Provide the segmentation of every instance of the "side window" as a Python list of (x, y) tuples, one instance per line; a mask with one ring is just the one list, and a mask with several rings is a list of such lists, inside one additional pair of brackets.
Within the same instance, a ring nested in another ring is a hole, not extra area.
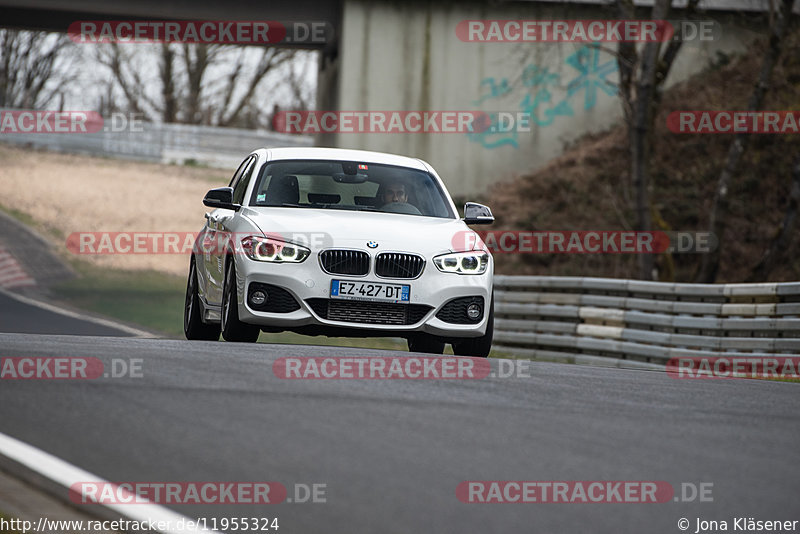
[(253, 169), (255, 165), (256, 158), (254, 157), (249, 159), (249, 160), (245, 166), (242, 173), (234, 187), (233, 198), (233, 202), (236, 204), (243, 204), (245, 192), (249, 184)]
[(248, 157), (241, 163), (237, 170), (234, 174), (228, 186), (236, 188), (235, 187), (239, 179), (243, 173), (249, 162), (251, 161), (252, 157)]

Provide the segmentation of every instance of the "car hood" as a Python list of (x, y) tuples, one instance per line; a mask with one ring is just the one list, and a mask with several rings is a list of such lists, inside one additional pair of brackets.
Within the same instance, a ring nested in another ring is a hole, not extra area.
[[(315, 250), (337, 247), (365, 250), (411, 252), (433, 255), (458, 250), (468, 250), (483, 244), (477, 236), (461, 219), (448, 219), (398, 214), (307, 208), (245, 208), (242, 213), (267, 236), (307, 246)], [(378, 245), (370, 248), (366, 243)]]

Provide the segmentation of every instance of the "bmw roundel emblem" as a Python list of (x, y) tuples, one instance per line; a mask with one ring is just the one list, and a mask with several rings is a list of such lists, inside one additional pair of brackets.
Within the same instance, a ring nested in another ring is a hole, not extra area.
[(366, 243), (368, 247), (373, 249), (378, 247), (378, 243), (374, 241), (370, 241)]

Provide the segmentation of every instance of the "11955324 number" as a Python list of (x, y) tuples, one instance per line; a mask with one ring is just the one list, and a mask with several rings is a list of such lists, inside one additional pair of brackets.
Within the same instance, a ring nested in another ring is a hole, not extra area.
[(197, 525), (200, 530), (208, 531), (215, 530), (222, 530), (227, 532), (242, 531), (267, 531), (272, 530), (276, 531), (279, 529), (278, 518), (254, 517), (249, 517), (229, 518), (225, 517), (219, 518), (214, 517), (208, 518), (201, 517), (197, 519)]

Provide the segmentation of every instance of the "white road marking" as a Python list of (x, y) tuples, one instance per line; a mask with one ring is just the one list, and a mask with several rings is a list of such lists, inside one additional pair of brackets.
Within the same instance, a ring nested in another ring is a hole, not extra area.
[[(0, 432), (0, 463), (7, 459), (43, 477), (56, 483), (64, 488), (64, 500), (68, 498), (70, 486), (79, 482), (90, 482), (100, 484), (110, 483), (57, 457)], [(134, 505), (114, 504), (95, 504), (91, 506), (103, 506), (117, 513), (122, 517), (134, 521), (161, 521), (173, 525), (172, 529), (158, 530), (163, 533), (182, 532), (209, 532), (213, 534), (218, 531), (202, 529), (198, 527), (192, 529), (184, 528), (179, 531), (176, 527), (182, 519), (185, 527), (188, 518), (159, 505), (148, 502)]]

